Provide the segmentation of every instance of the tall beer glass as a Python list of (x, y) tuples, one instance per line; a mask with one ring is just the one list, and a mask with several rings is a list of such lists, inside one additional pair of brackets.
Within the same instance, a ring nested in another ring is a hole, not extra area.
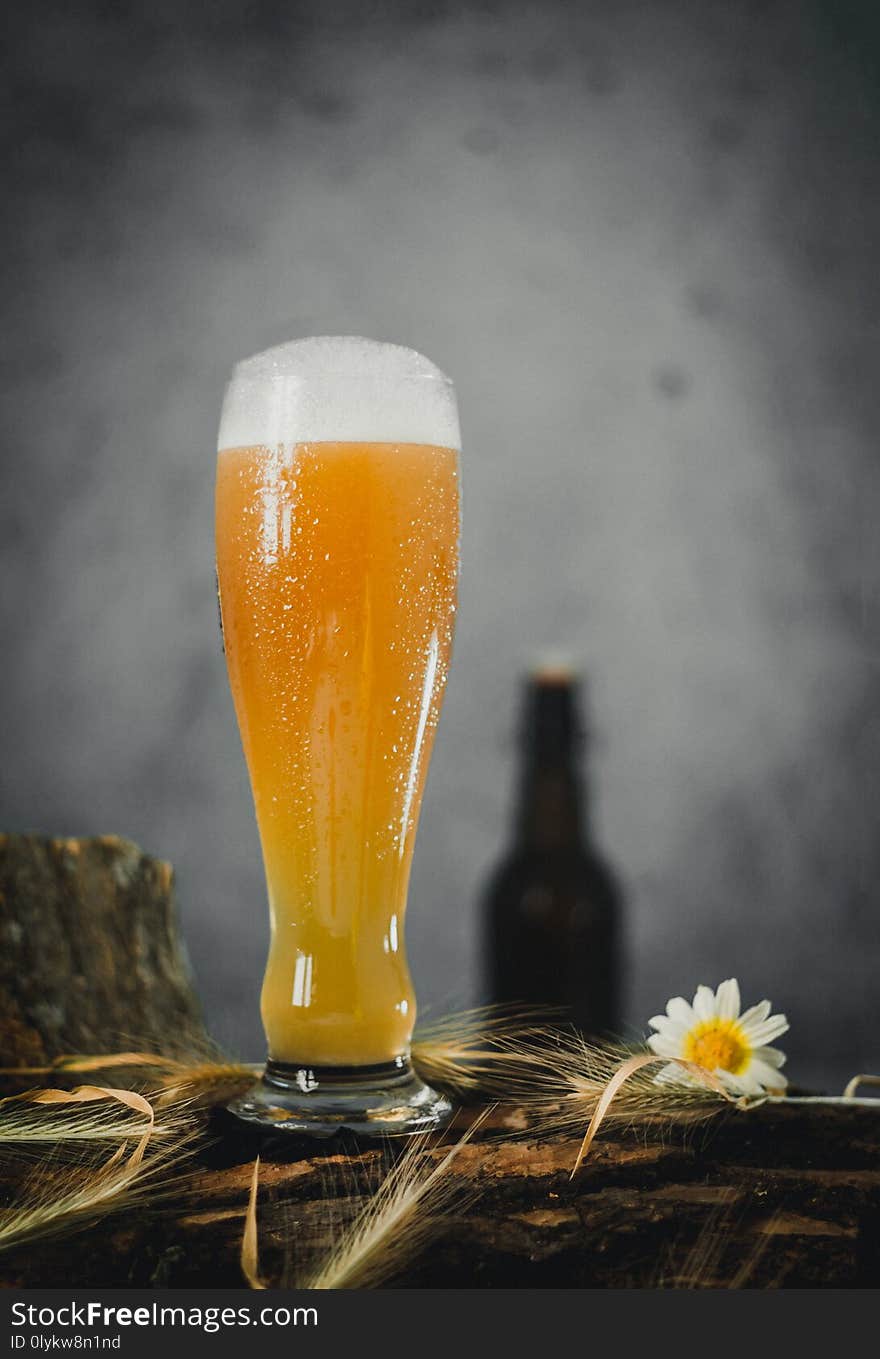
[(404, 948), (404, 912), (419, 810), (450, 658), (457, 587), (459, 519), (458, 420), (453, 386), (431, 362), (411, 350), (354, 337), (321, 337), (281, 345), (238, 364), (227, 389), (220, 426), (216, 500), (217, 569), (228, 671), (254, 798), (269, 897), (271, 944), (261, 998), (269, 1057), (263, 1081), (231, 1107), (240, 1117), (266, 1125), (327, 1135), (341, 1127), (368, 1133), (406, 1132), (441, 1126), (451, 1113), (448, 1101), (421, 1082), (409, 1063), (415, 1004)]

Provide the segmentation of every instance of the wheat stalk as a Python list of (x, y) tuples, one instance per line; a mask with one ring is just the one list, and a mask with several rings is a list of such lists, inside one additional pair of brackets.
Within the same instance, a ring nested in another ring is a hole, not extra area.
[(260, 1290), (265, 1289), (266, 1285), (262, 1280), (260, 1274), (257, 1211), (257, 1201), (259, 1181), (260, 1159), (258, 1155), (254, 1163), (251, 1180), (247, 1210), (245, 1216), (245, 1225), (240, 1252), (240, 1264), (247, 1283), (251, 1289)]
[[(318, 1262), (281, 1282), (284, 1288), (327, 1290), (376, 1288), (408, 1264), (439, 1230), (453, 1203), (460, 1205), (468, 1194), (448, 1175), (453, 1162), (486, 1117), (486, 1109), (437, 1163), (425, 1162), (434, 1137), (428, 1132), (409, 1139), (405, 1150), (340, 1237)], [(259, 1158), (253, 1169), (241, 1251), (242, 1270), (250, 1288), (267, 1288), (259, 1268), (257, 1207)], [(332, 1203), (336, 1196), (328, 1191), (324, 1200)]]
[[(709, 1073), (689, 1065), (686, 1080), (669, 1080), (641, 1069), (660, 1063), (646, 1048), (616, 1043), (590, 1043), (572, 1029), (553, 1027), (541, 1009), (487, 1007), (452, 1015), (417, 1030), (412, 1053), (415, 1067), (426, 1080), (462, 1098), (489, 1098), (519, 1105), (526, 1115), (528, 1133), (586, 1135), (574, 1169), (579, 1166), (601, 1124), (618, 1127), (671, 1124), (710, 1118), (732, 1100), (720, 1082)], [(157, 1087), (154, 1098), (158, 1108), (173, 1107), (185, 1101), (190, 1107), (221, 1103), (248, 1085), (261, 1071), (258, 1066), (198, 1055), (186, 1059), (143, 1050), (118, 1053), (63, 1057), (46, 1067), (28, 1069), (34, 1074), (70, 1074), (123, 1067), (142, 1072)]]
[(142, 1079), (154, 1089), (156, 1107), (163, 1107), (184, 1101), (193, 1102), (219, 1103), (246, 1088), (260, 1073), (262, 1067), (224, 1059), (209, 1059), (197, 1053), (188, 1059), (147, 1051), (135, 1050), (117, 1053), (64, 1055), (46, 1066), (0, 1068), (0, 1076), (15, 1077), (54, 1077), (85, 1074), (123, 1068), (130, 1073), (140, 1073)]
[(540, 1012), (499, 1012), (491, 1007), (449, 1017), (417, 1035), (412, 1058), (425, 1079), (464, 1095), (479, 1095), (518, 1104), (527, 1114), (530, 1133), (581, 1135), (594, 1117), (604, 1093), (624, 1064), (644, 1057), (616, 1088), (601, 1121), (609, 1126), (633, 1126), (649, 1123), (689, 1122), (710, 1117), (724, 1107), (729, 1098), (720, 1083), (693, 1070), (687, 1081), (658, 1080), (656, 1071), (641, 1070), (656, 1061), (645, 1047), (615, 1042), (589, 1042), (574, 1030), (543, 1023)]
[(371, 1197), (325, 1260), (307, 1274), (296, 1286), (319, 1290), (376, 1288), (416, 1256), (436, 1233), (452, 1205), (460, 1196), (460, 1188), (449, 1175), (452, 1163), (483, 1121), (481, 1115), (435, 1165), (424, 1166), (424, 1155), (432, 1141), (429, 1133), (416, 1137), (383, 1180), (376, 1194)]
[[(660, 1288), (693, 1289), (721, 1288), (736, 1291), (750, 1285), (766, 1253), (780, 1215), (776, 1213), (764, 1224), (751, 1249), (745, 1252), (731, 1275), (720, 1283), (722, 1261), (734, 1238), (735, 1222), (732, 1213), (731, 1202), (723, 1203), (710, 1214), (680, 1266), (676, 1269), (674, 1255), (670, 1253), (668, 1269), (660, 1274), (655, 1285)], [(778, 1277), (766, 1287), (778, 1287)], [(728, 1198), (736, 1197), (731, 1190)]]
[[(167, 1136), (173, 1130), (169, 1123), (163, 1128), (167, 1139), (147, 1153), (156, 1130), (155, 1110), (150, 1101), (137, 1092), (106, 1087), (81, 1086), (71, 1091), (51, 1089), (35, 1091), (2, 1103), (53, 1107), (46, 1123), (58, 1127), (58, 1110), (53, 1106), (78, 1106), (110, 1101), (142, 1116), (142, 1121), (133, 1127), (126, 1115), (128, 1138), (121, 1140), (110, 1158), (97, 1165), (81, 1164), (52, 1176), (53, 1162), (47, 1160), (34, 1171), (18, 1203), (0, 1210), (0, 1252), (26, 1244), (43, 1237), (88, 1225), (105, 1214), (135, 1200), (158, 1175), (183, 1157), (191, 1125), (182, 1117), (176, 1123), (177, 1141)], [(88, 1114), (77, 1122), (79, 1129), (88, 1122)], [(80, 1141), (80, 1150), (92, 1139), (85, 1137)], [(137, 1138), (133, 1149), (128, 1150), (133, 1137)], [(95, 1122), (103, 1122), (100, 1111)], [(35, 1110), (31, 1112), (35, 1122), (38, 1116)]]
[(423, 1079), (461, 1097), (508, 1096), (511, 1084), (519, 1084), (533, 1066), (533, 1050), (543, 1035), (552, 1032), (549, 1023), (552, 1012), (534, 1007), (483, 1006), (450, 1015), (417, 1028), (412, 1045), (412, 1061)]
[(171, 1118), (160, 1124), (148, 1110), (154, 1107), (135, 1092), (123, 1092), (136, 1098), (134, 1103), (119, 1098), (120, 1092), (98, 1087), (80, 1087), (80, 1090), (100, 1090), (101, 1094), (84, 1100), (77, 1091), (32, 1090), (0, 1100), (0, 1153), (7, 1156), (38, 1154), (48, 1147), (57, 1153), (71, 1150), (79, 1154), (87, 1144), (127, 1143), (145, 1130), (132, 1113), (151, 1118), (150, 1136), (154, 1138), (168, 1136), (179, 1131), (179, 1120)]

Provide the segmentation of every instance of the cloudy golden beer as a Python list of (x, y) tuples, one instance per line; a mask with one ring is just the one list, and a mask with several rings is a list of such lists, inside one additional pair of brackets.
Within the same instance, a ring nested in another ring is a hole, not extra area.
[[(224, 640), (232, 693), (251, 782), (269, 895), (272, 939), (260, 1004), (271, 1060), (288, 1068), (364, 1068), (408, 1059), (416, 1004), (404, 950), (404, 920), (416, 828), (451, 652), (458, 572), (459, 505), (457, 427), (448, 416), (451, 389), (432, 366), (421, 380), (407, 368), (422, 357), (361, 341), (310, 341), (317, 351), (288, 355), (285, 362), (304, 366), (315, 401), (281, 399), (288, 421), (274, 412), (272, 430), (253, 425), (264, 438), (245, 441), (248, 419), (224, 420), (217, 468), (216, 547)], [(446, 418), (418, 418), (419, 383), (430, 407), (440, 391)], [(356, 388), (340, 418), (323, 409), (340, 390), (349, 392)], [(316, 434), (382, 433), (384, 419), (389, 437), (299, 438)], [(393, 436), (437, 433), (443, 442)], [(393, 393), (402, 383), (410, 393), (403, 404)]]

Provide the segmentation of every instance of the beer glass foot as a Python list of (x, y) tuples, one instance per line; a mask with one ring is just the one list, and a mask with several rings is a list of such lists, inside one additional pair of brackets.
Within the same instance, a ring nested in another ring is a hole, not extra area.
[(404, 1135), (443, 1129), (452, 1117), (452, 1106), (448, 1098), (422, 1082), (407, 1059), (402, 1058), (392, 1062), (360, 1067), (314, 1067), (268, 1060), (263, 1078), (251, 1089), (227, 1106), (236, 1117), (272, 1132), (328, 1137), (343, 1130), (364, 1136)]

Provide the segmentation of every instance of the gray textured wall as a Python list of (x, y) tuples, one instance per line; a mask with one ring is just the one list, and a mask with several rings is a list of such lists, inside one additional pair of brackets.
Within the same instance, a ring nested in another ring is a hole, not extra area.
[(509, 805), (514, 674), (538, 647), (566, 644), (590, 671), (600, 743), (596, 756), (599, 835), (630, 890), (630, 1019), (639, 1025), (673, 993), (738, 972), (751, 999), (767, 993), (790, 1013), (793, 1074), (819, 1080), (880, 1063), (877, 592), (878, 280), (877, 38), (866, 6), (709, 1), (577, 4), (372, 7), (281, 4), (21, 6), (6, 71), (5, 314), (0, 341), (3, 434), (0, 825), (74, 833), (117, 830), (176, 862), (189, 945), (217, 1036), (243, 1052), (260, 1052), (256, 999), (266, 939), (258, 848), (217, 631), (212, 538), (213, 452), (222, 386), (234, 359), (287, 337), (339, 330), (395, 339), (422, 348), (457, 379), (465, 437), (463, 583), (456, 656), (425, 806), (411, 894), (410, 951), (421, 995), (436, 1008), (477, 996), (475, 892), (503, 837)]

